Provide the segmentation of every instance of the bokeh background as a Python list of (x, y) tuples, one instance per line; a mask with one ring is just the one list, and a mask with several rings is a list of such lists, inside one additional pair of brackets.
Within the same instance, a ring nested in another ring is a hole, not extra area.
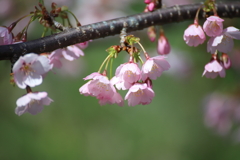
[[(234, 130), (223, 135), (212, 128), (207, 126), (204, 120), (207, 96), (216, 93), (231, 95), (238, 92), (240, 79), (239, 74), (239, 42), (235, 41), (235, 50), (230, 54), (236, 62), (232, 68), (228, 70), (226, 78), (208, 79), (202, 76), (204, 65), (209, 62), (211, 55), (206, 52), (206, 43), (197, 47), (188, 47), (183, 40), (183, 32), (192, 21), (181, 22), (163, 26), (173, 50), (168, 57), (171, 67), (169, 72), (165, 72), (161, 77), (153, 82), (153, 86), (156, 96), (150, 105), (142, 106), (128, 107), (126, 101), (124, 107), (113, 105), (100, 106), (95, 98), (80, 95), (78, 89), (85, 83), (82, 78), (97, 70), (107, 55), (106, 48), (119, 43), (119, 37), (115, 36), (92, 41), (88, 48), (84, 50), (85, 56), (73, 62), (64, 62), (65, 66), (61, 70), (56, 69), (48, 74), (43, 84), (33, 89), (35, 91), (46, 91), (54, 101), (50, 106), (46, 106), (42, 112), (35, 116), (28, 114), (20, 116), (15, 115), (16, 100), (26, 92), (17, 87), (13, 87), (9, 84), (10, 62), (1, 61), (0, 65), (0, 143), (0, 160), (26, 159), (39, 160), (51, 160), (56, 159), (60, 160), (71, 159), (94, 160), (201, 160), (240, 160), (240, 147)], [(49, 9), (52, 1), (60, 5), (66, 5), (70, 7), (82, 24), (86, 24), (109, 19), (142, 12), (145, 6), (142, 0), (94, 0), (90, 1), (80, 0), (48, 0), (44, 2)], [(38, 2), (37, 0), (0, 0), (0, 19), (1, 25), (9, 25), (21, 16), (33, 11)], [(151, 43), (147, 37), (146, 30), (134, 32), (134, 35), (140, 37), (143, 45), (152, 56), (157, 55), (156, 48), (156, 43)], [(44, 29), (35, 22), (30, 28), (28, 36), (29, 40), (38, 38)], [(198, 2), (191, 0), (171, 1), (164, 0), (165, 6)], [(226, 19), (224, 23), (226, 27), (230, 25), (240, 28), (239, 18)], [(126, 61), (126, 57), (123, 53), (115, 63), (115, 67)], [(16, 28), (22, 28), (28, 21), (24, 21)], [(123, 97), (127, 93), (122, 91)]]

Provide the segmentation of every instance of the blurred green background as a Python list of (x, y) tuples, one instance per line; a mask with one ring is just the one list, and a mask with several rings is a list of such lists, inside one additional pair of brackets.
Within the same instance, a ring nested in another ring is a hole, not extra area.
[[(170, 73), (165, 73), (158, 79), (152, 82), (156, 96), (150, 105), (142, 106), (128, 107), (126, 101), (124, 107), (113, 105), (100, 106), (95, 98), (80, 95), (78, 89), (85, 83), (82, 78), (97, 70), (107, 55), (105, 51), (109, 46), (119, 44), (118, 36), (95, 40), (84, 51), (86, 55), (73, 63), (79, 63), (69, 69), (56, 71), (57, 69), (47, 75), (43, 84), (33, 89), (35, 91), (46, 91), (54, 101), (50, 106), (45, 106), (43, 111), (35, 116), (28, 114), (20, 116), (15, 115), (16, 100), (26, 92), (9, 84), (10, 62), (1, 61), (0, 65), (0, 98), (0, 160), (7, 160), (24, 159), (45, 160), (56, 159), (60, 160), (71, 159), (96, 160), (216, 160), (240, 160), (240, 146), (231, 140), (231, 137), (219, 137), (215, 132), (204, 125), (203, 98), (214, 91), (233, 91), (239, 81), (239, 71), (231, 69), (227, 71), (227, 78), (208, 79), (202, 76), (204, 65), (210, 60), (210, 54), (206, 52), (206, 43), (198, 47), (188, 47), (183, 40), (183, 33), (187, 26), (193, 22), (189, 22), (168, 25), (164, 27), (166, 35), (171, 43), (174, 54), (181, 53), (179, 57), (189, 59), (187, 64), (180, 65), (187, 65), (187, 70), (179, 70), (173, 67), (176, 61), (172, 60), (170, 54), (168, 59), (172, 67)], [(38, 1), (18, 0), (12, 1), (12, 11), (1, 17), (3, 25), (8, 25), (22, 15), (26, 14), (33, 10)], [(128, 3), (128, 7), (118, 8), (126, 14), (140, 13), (144, 7), (143, 0), (121, 2)], [(149, 42), (145, 30), (133, 33), (141, 38), (142, 43), (153, 57), (156, 53), (156, 44)], [(42, 32), (41, 26), (36, 25), (29, 35), (29, 40), (37, 38)], [(225, 25), (234, 25), (239, 29), (239, 19), (226, 20)], [(65, 2), (76, 11), (85, 5), (74, 7), (79, 1)], [(122, 54), (114, 65), (117, 66), (126, 61), (126, 57)], [(111, 1), (100, 1), (102, 5)], [(63, 0), (58, 3), (65, 4)], [(52, 1), (46, 1), (48, 5)], [(125, 92), (121, 92), (124, 98)], [(236, 41), (235, 46), (240, 44)], [(71, 70), (71, 74), (67, 71)]]

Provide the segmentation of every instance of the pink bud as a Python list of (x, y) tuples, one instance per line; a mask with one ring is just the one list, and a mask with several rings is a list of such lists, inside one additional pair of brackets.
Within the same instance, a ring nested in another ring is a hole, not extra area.
[(224, 53), (222, 53), (221, 60), (225, 69), (229, 69), (231, 67), (231, 63), (230, 59), (228, 55)]
[(169, 54), (170, 52), (170, 48), (171, 50), (170, 45), (167, 39), (163, 33), (161, 33), (159, 38), (158, 41), (158, 50), (157, 48), (158, 54), (163, 55)]
[(156, 38), (156, 31), (154, 26), (150, 26), (152, 27), (148, 27), (147, 32), (149, 38), (151, 42), (154, 42)]
[(152, 2), (148, 4), (148, 9), (150, 12), (154, 10), (155, 6), (154, 2)]

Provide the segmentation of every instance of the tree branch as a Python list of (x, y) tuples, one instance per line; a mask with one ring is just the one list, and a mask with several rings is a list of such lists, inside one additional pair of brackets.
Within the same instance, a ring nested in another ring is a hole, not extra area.
[[(23, 43), (16, 44), (12, 45), (8, 45), (0, 46), (0, 60), (10, 60), (13, 62), (17, 59), (22, 55), (33, 52), (33, 53), (37, 53), (50, 52), (54, 50), (78, 43), (114, 35), (119, 34), (123, 27), (127, 28), (127, 32), (129, 32), (143, 29), (153, 25), (163, 25), (169, 23), (179, 22), (187, 20), (193, 20), (197, 11), (202, 3), (195, 4), (176, 6), (171, 7), (157, 10), (153, 12), (143, 13), (125, 17), (100, 22), (82, 26), (78, 28), (71, 28), (57, 34), (34, 40)], [(220, 17), (229, 18), (240, 17), (240, 2), (226, 2), (222, 3), (217, 3), (216, 6), (217, 12)], [(199, 19), (205, 18), (205, 14), (202, 10), (199, 15)]]

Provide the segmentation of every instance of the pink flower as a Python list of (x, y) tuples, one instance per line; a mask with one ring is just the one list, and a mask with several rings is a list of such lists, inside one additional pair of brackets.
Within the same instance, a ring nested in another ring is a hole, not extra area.
[(31, 87), (34, 87), (41, 84), (43, 79), (42, 75), (43, 75), (49, 71), (52, 67), (49, 60), (46, 56), (40, 56), (36, 54), (32, 53), (31, 53), (19, 58), (17, 62), (14, 64), (13, 69), (15, 83), (19, 86), (18, 87), (23, 89), (26, 88), (27, 85)]
[(116, 87), (119, 89), (124, 89), (122, 90), (128, 89), (132, 86), (131, 85), (139, 80), (140, 80), (141, 72), (137, 64), (135, 63), (130, 62), (128, 63), (122, 64), (116, 69), (115, 76), (116, 76), (115, 81), (117, 78), (118, 82), (114, 81), (116, 83)]
[(80, 48), (80, 49), (84, 49), (88, 47), (89, 41), (85, 41), (87, 42), (84, 42), (76, 44), (74, 44)]
[(160, 34), (160, 36), (158, 40), (158, 51), (157, 49), (158, 53), (158, 54), (163, 55), (169, 54), (170, 52), (170, 48), (171, 50), (170, 45), (167, 39), (164, 34)]
[(53, 69), (53, 67), (60, 68), (62, 67), (62, 62), (61, 62), (59, 57), (51, 56), (51, 54), (49, 58), (50, 60), (50, 65), (51, 63)]
[(95, 72), (84, 78), (84, 80), (91, 80), (88, 82), (79, 89), (80, 94), (82, 94), (86, 96), (93, 96), (100, 100), (99, 101), (100, 105), (103, 105), (107, 103), (112, 104), (116, 103), (117, 104), (120, 106), (123, 106), (123, 100), (121, 96), (116, 90), (113, 85), (108, 79), (107, 77)]
[(13, 42), (13, 37), (11, 32), (9, 32), (8, 28), (4, 27), (1, 27), (0, 25), (0, 37), (4, 40), (0, 42), (0, 45), (6, 45), (14, 43)]
[(197, 24), (193, 24), (191, 25), (186, 29), (184, 33), (184, 37), (183, 37), (185, 42), (186, 42), (187, 45), (196, 47), (197, 46), (200, 44), (202, 44), (205, 40), (206, 38), (201, 26)]
[(19, 98), (16, 103), (17, 105), (16, 110), (15, 108), (15, 113), (20, 116), (21, 115), (24, 113), (28, 112), (34, 115), (42, 111), (43, 107), (43, 105), (50, 105), (50, 104), (53, 100), (49, 98), (47, 92), (31, 92), (33, 93), (29, 93)]
[(128, 105), (130, 106), (134, 106), (140, 104), (145, 105), (151, 103), (152, 100), (155, 95), (154, 91), (149, 87), (148, 87), (146, 83), (140, 84), (142, 83), (135, 83), (129, 90), (126, 95), (125, 98), (125, 100), (128, 100)]
[(50, 62), (51, 66), (52, 64), (52, 69), (54, 67), (59, 68), (63, 67), (62, 66), (61, 58), (63, 57), (61, 50), (59, 49), (60, 50), (56, 50), (52, 52), (51, 53), (51, 54), (47, 56), (49, 58)]
[(148, 78), (155, 80), (158, 78), (156, 77), (160, 77), (163, 71), (168, 70), (170, 67), (169, 63), (166, 61), (164, 56), (155, 56), (157, 57), (148, 58), (146, 62), (143, 64), (141, 73), (142, 77), (143, 82), (144, 81)]
[(52, 52), (51, 55), (56, 55), (54, 56), (60, 57), (62, 56), (66, 59), (70, 61), (74, 61), (72, 60), (77, 59), (81, 56), (84, 56), (84, 52), (76, 45), (72, 45), (70, 46), (69, 46), (63, 49), (58, 49)]
[(225, 21), (217, 16), (211, 16), (209, 17), (208, 17), (203, 26), (203, 28), (207, 35), (211, 37), (219, 36), (222, 33), (223, 29), (223, 23), (221, 22)]
[(210, 38), (207, 45), (207, 51), (211, 53), (215, 53), (216, 49), (217, 50), (220, 52), (226, 53), (230, 52), (233, 48), (234, 44), (233, 39), (240, 39), (240, 33), (239, 29), (238, 29), (234, 27), (229, 27), (225, 29), (224, 29), (222, 33), (219, 36)]
[(224, 67), (215, 59), (213, 60), (207, 64), (205, 65), (205, 69), (202, 76), (204, 76), (204, 74), (207, 78), (211, 78), (213, 79), (217, 77), (218, 75), (223, 78), (224, 76), (225, 78), (225, 73), (226, 75)]

